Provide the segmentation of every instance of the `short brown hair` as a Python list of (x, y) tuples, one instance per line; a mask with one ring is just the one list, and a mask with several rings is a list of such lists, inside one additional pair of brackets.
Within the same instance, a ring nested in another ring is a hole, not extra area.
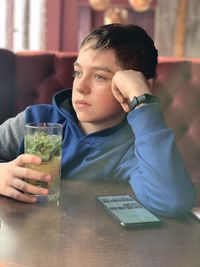
[(118, 24), (108, 24), (95, 29), (82, 41), (81, 47), (91, 42), (91, 48), (104, 50), (111, 49), (115, 52), (117, 63), (124, 69), (131, 69), (142, 72), (144, 76), (148, 79), (155, 78), (156, 72), (158, 52), (154, 45), (154, 42), (144, 29), (138, 26), (129, 24), (130, 25)]

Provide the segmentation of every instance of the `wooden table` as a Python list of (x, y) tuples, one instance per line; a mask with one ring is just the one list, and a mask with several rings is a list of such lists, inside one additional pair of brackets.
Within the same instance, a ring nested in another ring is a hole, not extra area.
[(106, 183), (71, 181), (62, 181), (62, 192), (59, 202), (38, 204), (25, 204), (4, 197), (0, 197), (0, 217), (1, 221), (0, 236), (0, 263), (6, 267), (116, 267), (200, 267), (200, 223), (193, 219), (190, 215), (177, 219), (170, 219), (162, 218), (163, 224), (159, 227), (128, 230), (124, 230), (109, 216), (105, 212), (95, 201), (95, 196), (99, 194), (132, 193), (128, 185), (119, 183)]

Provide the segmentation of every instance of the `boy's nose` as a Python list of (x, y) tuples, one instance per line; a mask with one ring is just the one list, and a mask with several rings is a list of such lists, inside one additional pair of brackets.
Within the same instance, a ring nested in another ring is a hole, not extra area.
[(76, 90), (81, 93), (86, 94), (90, 93), (90, 86), (87, 80), (83, 78), (82, 78), (80, 79), (78, 80), (80, 81), (76, 81), (74, 85), (75, 90)]

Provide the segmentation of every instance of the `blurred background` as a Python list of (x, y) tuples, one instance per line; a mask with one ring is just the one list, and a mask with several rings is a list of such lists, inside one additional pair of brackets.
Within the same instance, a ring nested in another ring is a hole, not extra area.
[(160, 56), (189, 57), (200, 57), (200, 0), (0, 0), (0, 47), (9, 49), (13, 51), (26, 50), (47, 50), (76, 52), (84, 36), (88, 34), (93, 27), (114, 22), (138, 24), (143, 27), (155, 41)]

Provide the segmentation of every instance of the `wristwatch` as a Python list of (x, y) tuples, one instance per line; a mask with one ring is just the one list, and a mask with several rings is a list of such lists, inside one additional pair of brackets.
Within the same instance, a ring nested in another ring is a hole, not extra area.
[(145, 103), (144, 104), (156, 103), (160, 103), (159, 98), (155, 96), (148, 94), (145, 94), (141, 95), (136, 97), (136, 95), (130, 103), (129, 106), (130, 110), (133, 110), (134, 109), (141, 104)]

